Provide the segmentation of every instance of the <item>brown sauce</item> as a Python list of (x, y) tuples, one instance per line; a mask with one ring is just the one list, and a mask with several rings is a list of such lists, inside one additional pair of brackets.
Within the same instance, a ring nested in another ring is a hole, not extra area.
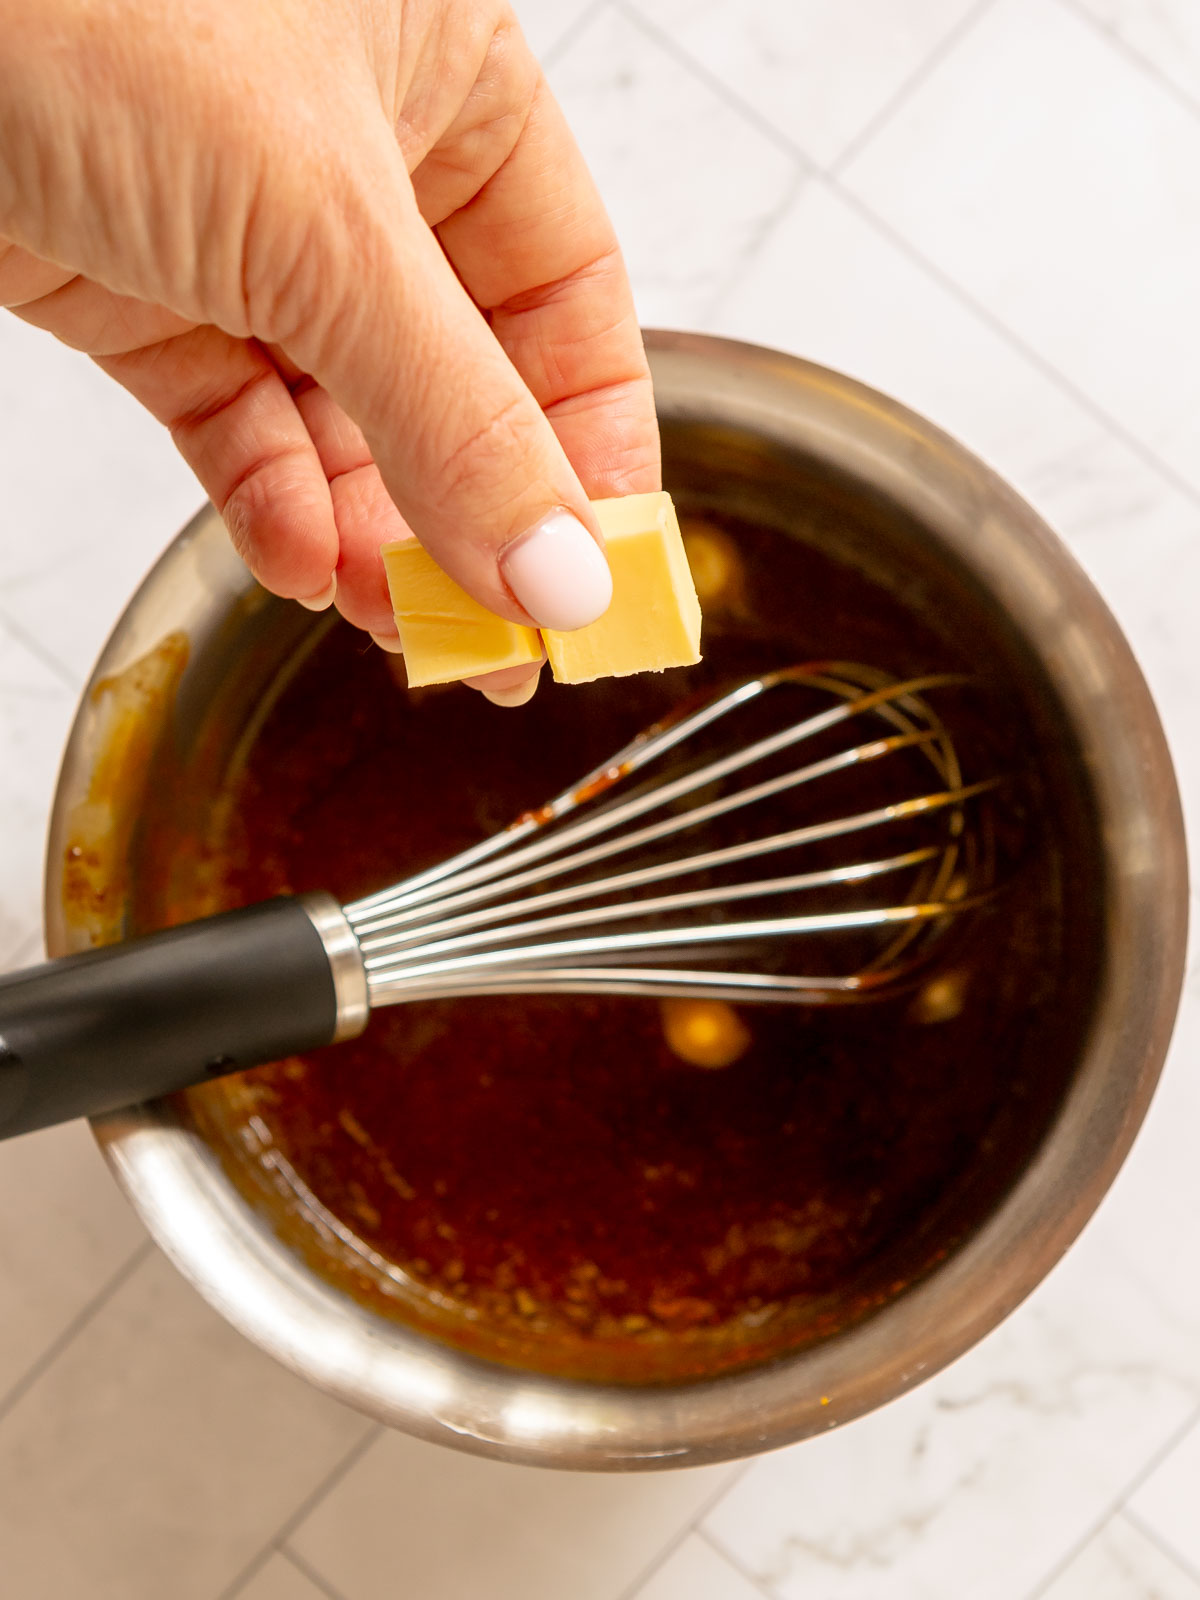
[[(234, 1177), (318, 1270), (370, 1306), (490, 1358), (586, 1378), (639, 1381), (712, 1374), (822, 1338), (866, 1314), (935, 1266), (978, 1221), (1042, 1134), (1071, 1063), (1034, 1047), (1062, 1004), (1064, 892), (1049, 818), (1038, 857), (984, 921), (965, 926), (941, 985), (868, 1007), (739, 1007), (749, 1041), (733, 1066), (716, 1071), (691, 1067), (669, 1048), (658, 1002), (638, 999), (530, 997), (421, 1003), (377, 1012), (362, 1039), (195, 1090), (188, 1113), (223, 1150)], [(829, 654), (871, 662), (896, 673), (963, 666), (945, 640), (853, 570), (780, 533), (726, 519), (723, 536), (737, 553), (737, 575), (706, 608), (703, 665), (681, 672), (568, 689), (545, 684), (529, 708), (506, 712), (461, 689), (404, 692), (385, 658), (344, 625), (332, 627), (281, 689), (217, 809), (205, 893), (228, 905), (285, 891), (327, 888), (344, 900), (380, 888), (467, 846), (543, 801), (685, 695), (743, 674)], [(1012, 763), (1023, 739), (994, 709), (963, 703), (957, 731), (970, 778)]]

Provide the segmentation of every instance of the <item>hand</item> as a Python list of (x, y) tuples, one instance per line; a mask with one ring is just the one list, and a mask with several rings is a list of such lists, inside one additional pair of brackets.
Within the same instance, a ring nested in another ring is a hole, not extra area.
[[(194, 0), (184, 8), (137, 0), (0, 0), (0, 304), (87, 352), (167, 425), (255, 575), (272, 591), (318, 608), (330, 602), (386, 647), (398, 644), (377, 548), (411, 528), (443, 567), (484, 605), (514, 620), (573, 628), (605, 608), (610, 583), (587, 498), (659, 487), (658, 441), (649, 377), (618, 244), (576, 147), (505, 0)], [(532, 668), (475, 681), (526, 698)]]

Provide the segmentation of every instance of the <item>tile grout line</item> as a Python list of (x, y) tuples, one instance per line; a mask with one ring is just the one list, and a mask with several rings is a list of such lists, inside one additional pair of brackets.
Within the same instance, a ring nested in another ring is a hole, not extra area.
[(998, 0), (978, 0), (929, 51), (914, 70), (824, 169), (830, 177), (836, 176), (859, 155), (888, 124), (894, 116), (937, 68), (953, 53), (964, 39), (996, 4)]
[(84, 1330), (93, 1318), (127, 1281), (154, 1249), (153, 1242), (147, 1237), (102, 1286), (16, 1382), (0, 1399), (0, 1424), (7, 1417), (20, 1401)]
[(1024, 1600), (1041, 1600), (1052, 1585), (1088, 1545), (1117, 1514), (1127, 1513), (1127, 1501), (1176, 1448), (1200, 1420), (1200, 1406), (1195, 1406), (1184, 1421), (1121, 1489), (1118, 1495), (1106, 1505), (1101, 1515), (1090, 1524), (1085, 1532), (1036, 1584), (1024, 1595)]
[(1144, 1520), (1142, 1516), (1126, 1504), (1121, 1507), (1117, 1515), (1123, 1518), (1187, 1576), (1200, 1585), (1200, 1572), (1187, 1557), (1162, 1535)]
[(778, 227), (808, 180), (820, 174), (804, 151), (784, 136), (754, 108), (737, 97), (701, 62), (679, 47), (674, 40), (641, 12), (632, 0), (598, 0), (596, 12), (605, 7), (654, 43), (748, 123), (794, 164), (795, 170), (785, 192), (758, 221), (733, 265), (707, 299), (694, 324), (702, 328)]
[(855, 211), (857, 215), (1010, 347), (1165, 483), (1200, 508), (1200, 486), (1193, 484), (1085, 392), (881, 216), (840, 177), (817, 165), (809, 155), (669, 36), (631, 7), (628, 0), (607, 0), (611, 7), (667, 51), (772, 143), (802, 163), (808, 176), (824, 185)]
[(591, 25), (593, 21), (608, 7), (609, 0), (592, 0), (591, 4), (585, 6), (559, 37), (548, 47), (540, 63), (544, 73), (549, 70)]
[(1200, 101), (1172, 79), (1168, 77), (1154, 61), (1124, 39), (1114, 27), (1106, 24), (1076, 0), (1057, 0), (1060, 7), (1097, 34), (1117, 53), (1121, 55), (1130, 65), (1153, 82), (1157, 88), (1164, 91), (1193, 117), (1200, 119)]
[(385, 1431), (383, 1423), (375, 1422), (367, 1427), (366, 1431), (344, 1454), (280, 1525), (242, 1569), (220, 1593), (216, 1600), (235, 1600), (275, 1552), (285, 1553), (292, 1560), (293, 1551), (284, 1549), (285, 1543), (296, 1529), (358, 1462)]
[(732, 292), (740, 278), (777, 230), (808, 183), (812, 181), (813, 175), (797, 162), (786, 188), (779, 198), (755, 223), (731, 268), (723, 275), (723, 280), (707, 298), (697, 318), (696, 326), (704, 328), (718, 310), (726, 295)]
[(633, 1581), (619, 1593), (615, 1600), (635, 1600), (648, 1581), (663, 1567), (690, 1535), (697, 1532), (700, 1523), (741, 1480), (753, 1464), (752, 1458), (741, 1462), (736, 1471), (729, 1476), (671, 1538), (666, 1541), (640, 1571)]
[(703, 1526), (696, 1530), (698, 1536), (718, 1555), (728, 1563), (737, 1573), (767, 1600), (771, 1600), (775, 1592), (770, 1589), (720, 1540)]
[(816, 175), (819, 170), (807, 153), (748, 102), (734, 92), (700, 60), (678, 44), (672, 36), (643, 14), (628, 0), (605, 0), (614, 13), (623, 16), (625, 20), (655, 43), (708, 87), (712, 92), (786, 155), (799, 162), (809, 175)]
[(328, 1600), (345, 1600), (340, 1592), (333, 1587), (325, 1577), (289, 1546), (280, 1545), (279, 1550), (280, 1557), (290, 1563), (292, 1567), (311, 1583)]

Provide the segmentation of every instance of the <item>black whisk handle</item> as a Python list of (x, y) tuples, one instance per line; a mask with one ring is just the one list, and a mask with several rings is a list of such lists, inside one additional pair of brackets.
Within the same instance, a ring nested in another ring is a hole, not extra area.
[(207, 1079), (353, 1036), (365, 1026), (368, 1008), (365, 975), (356, 940), (337, 903), (328, 895), (274, 900), (60, 960), (0, 979), (0, 1138), (155, 1098)]

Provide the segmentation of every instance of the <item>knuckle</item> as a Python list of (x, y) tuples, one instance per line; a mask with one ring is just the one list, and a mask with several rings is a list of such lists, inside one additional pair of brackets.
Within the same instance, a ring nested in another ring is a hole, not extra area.
[(532, 414), (532, 402), (515, 395), (486, 416), (485, 420), (454, 444), (445, 458), (440, 474), (443, 493), (454, 498), (502, 500), (512, 499), (521, 478), (532, 473), (538, 430), (538, 416)]
[(251, 571), (257, 576), (257, 554), (255, 540), (256, 518), (252, 495), (248, 493), (245, 483), (235, 487), (225, 500), (221, 510), (221, 515), (234, 550)]

